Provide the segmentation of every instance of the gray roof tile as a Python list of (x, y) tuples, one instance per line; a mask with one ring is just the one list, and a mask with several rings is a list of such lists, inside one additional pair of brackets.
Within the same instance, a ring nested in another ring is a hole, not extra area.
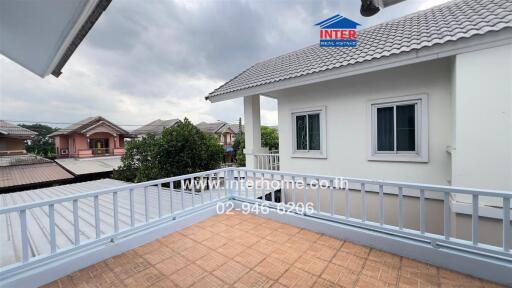
[(255, 64), (210, 93), (208, 97), (216, 96), (293, 78), (350, 65), (356, 64), (431, 46), (483, 34), (492, 31), (497, 31), (507, 27), (512, 27), (512, 0), (455, 0), (444, 4), (358, 31), (358, 37), (359, 43), (357, 47), (348, 49), (344, 48), (321, 48), (317, 44)]
[(125, 135), (130, 135), (129, 132), (113, 123), (103, 117), (99, 116), (96, 116), (92, 117), (88, 117), (82, 120), (72, 124), (68, 126), (50, 134), (47, 136), (53, 137), (53, 136), (69, 134), (74, 133), (80, 133), (85, 129), (97, 123), (102, 121), (107, 123), (116, 128), (120, 132)]
[(134, 135), (148, 135), (146, 134), (161, 135), (162, 133), (164, 128), (172, 127), (174, 125), (179, 121), (181, 121), (179, 119), (175, 119), (165, 120), (158, 119), (136, 129), (131, 132)]
[(208, 133), (215, 133), (219, 131), (220, 129), (226, 125), (227, 125), (227, 123), (222, 121), (218, 121), (218, 122), (209, 123), (203, 122), (196, 124), (196, 127), (203, 132)]
[(32, 136), (37, 135), (37, 133), (30, 130), (13, 124), (2, 120), (0, 120), (0, 135), (10, 136), (17, 137), (28, 137)]

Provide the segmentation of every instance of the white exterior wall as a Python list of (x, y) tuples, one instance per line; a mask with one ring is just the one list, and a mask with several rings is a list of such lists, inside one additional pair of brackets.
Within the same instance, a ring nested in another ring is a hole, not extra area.
[[(451, 59), (443, 59), (381, 71), (294, 88), (278, 91), (268, 95), (278, 98), (280, 155), (280, 169), (284, 171), (302, 172), (308, 174), (318, 174), (380, 179), (446, 185), (450, 185), (451, 173), (451, 159), (446, 147), (451, 145), (452, 139)], [(428, 93), (429, 117), (429, 163), (368, 161), (368, 131), (369, 125), (368, 104), (369, 100)], [(292, 129), (291, 110), (317, 106), (326, 105), (326, 115), (327, 159), (296, 158), (292, 156)]]
[[(455, 113), (455, 149), (453, 153), (453, 185), (512, 191), (512, 45), (504, 46), (457, 55), (455, 62), (455, 78), (454, 89), (456, 102)], [(502, 205), (500, 199), (496, 204)]]

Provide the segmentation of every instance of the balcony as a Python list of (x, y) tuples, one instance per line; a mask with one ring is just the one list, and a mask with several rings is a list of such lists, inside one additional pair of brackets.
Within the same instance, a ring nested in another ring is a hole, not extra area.
[[(277, 171), (226, 168), (217, 170), (76, 194), (54, 199), (0, 208), (1, 223), (11, 223), (15, 234), (5, 234), (14, 242), (13, 261), (0, 268), (0, 285), (30, 287), (49, 283), (49, 287), (68, 287), (101, 284), (149, 287), (188, 287), (233, 286), (237, 287), (302, 286), (399, 287), (438, 286), (487, 287), (495, 285), (491, 281), (509, 285), (512, 260), (510, 230), (510, 208), (502, 210), (501, 243), (490, 243), (478, 232), (488, 229), (481, 220), (478, 199), (482, 197), (496, 198), (503, 202), (503, 207), (509, 207), (512, 193), (462, 188), (326, 176), (296, 174)], [(458, 235), (451, 228), (454, 222), (450, 200), (456, 193), (473, 197), (470, 239)], [(441, 205), (441, 211), (434, 208), (432, 200)], [(441, 222), (434, 225), (433, 214)], [(413, 202), (417, 209), (409, 210)], [(226, 215), (226, 211), (236, 212)]]
[(79, 149), (77, 155), (78, 158), (94, 157), (115, 156), (123, 156), (125, 152), (125, 148), (90, 148), (88, 149)]
[(277, 152), (273, 152), (266, 154), (254, 154), (255, 162), (255, 168), (260, 170), (264, 170), (279, 171), (280, 169), (280, 157), (278, 151)]

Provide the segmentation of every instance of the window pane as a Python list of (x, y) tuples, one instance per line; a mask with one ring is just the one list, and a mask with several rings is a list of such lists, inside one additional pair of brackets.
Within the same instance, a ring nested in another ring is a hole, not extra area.
[(393, 111), (394, 107), (384, 107), (380, 108), (377, 108), (377, 151), (394, 151), (394, 132), (393, 115)]
[(299, 115), (301, 116), (296, 116), (295, 120), (296, 122), (296, 150), (307, 150), (307, 141), (306, 120), (306, 116), (304, 115)]
[(309, 150), (320, 150), (320, 114), (309, 114), (308, 117), (308, 128), (309, 146)]
[(402, 105), (396, 107), (396, 113), (397, 121), (396, 119), (397, 133), (397, 151), (415, 151), (415, 103), (410, 105)]

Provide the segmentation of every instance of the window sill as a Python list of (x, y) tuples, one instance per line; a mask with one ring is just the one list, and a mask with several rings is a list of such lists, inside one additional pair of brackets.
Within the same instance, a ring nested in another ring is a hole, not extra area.
[(409, 162), (424, 163), (428, 163), (428, 157), (416, 154), (375, 154), (368, 156), (368, 161), (373, 161), (394, 162)]
[(291, 154), (291, 158), (304, 158), (321, 159), (327, 159), (327, 157), (325, 154), (321, 153), (304, 153), (296, 152)]

